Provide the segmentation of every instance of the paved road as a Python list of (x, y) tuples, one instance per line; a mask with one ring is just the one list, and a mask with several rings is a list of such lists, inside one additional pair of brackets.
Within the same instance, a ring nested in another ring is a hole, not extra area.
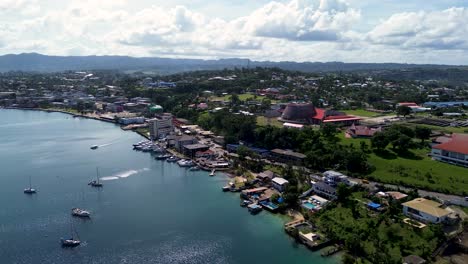
[[(422, 197), (428, 196), (430, 197), (434, 197), (443, 201), (449, 202), (449, 203), (463, 206), (468, 207), (468, 201), (466, 201), (464, 197), (456, 195), (445, 194), (441, 193), (423, 190), (418, 190), (418, 194)], [(399, 189), (403, 191), (409, 191), (413, 188), (409, 188), (390, 184), (384, 184), (385, 187), (393, 189)], [(375, 184), (377, 183), (373, 182), (371, 183)]]

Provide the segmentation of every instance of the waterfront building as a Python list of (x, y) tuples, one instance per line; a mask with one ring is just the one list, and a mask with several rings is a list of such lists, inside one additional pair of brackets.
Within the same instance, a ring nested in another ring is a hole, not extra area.
[(337, 198), (337, 191), (335, 187), (329, 185), (324, 182), (318, 182), (313, 185), (313, 191), (318, 195), (326, 198), (332, 200)]
[(206, 151), (209, 149), (209, 146), (202, 144), (197, 143), (195, 144), (183, 145), (183, 154), (191, 158), (195, 158), (197, 152), (201, 152)]
[(186, 145), (190, 145), (198, 143), (195, 137), (186, 135), (182, 135), (175, 138), (175, 142), (174, 146), (177, 151), (181, 153), (183, 152), (183, 147)]
[(468, 134), (452, 134), (450, 138), (446, 138), (443, 143), (437, 144), (432, 146), (431, 154), (434, 159), (440, 161), (449, 163), (461, 166), (468, 167)]
[(169, 135), (170, 133), (174, 131), (173, 119), (171, 115), (163, 115), (159, 117), (149, 120), (149, 126), (150, 134), (151, 138), (155, 139)]
[(123, 125), (136, 124), (141, 124), (145, 123), (145, 118), (143, 117), (131, 117), (127, 118), (121, 118), (119, 119), (119, 123)]
[(301, 153), (295, 152), (294, 152), (290, 150), (277, 149), (273, 149), (272, 151), (271, 149), (270, 155), (271, 159), (284, 163), (292, 163), (296, 165), (302, 165), (304, 160), (307, 156)]
[(443, 207), (442, 209), (442, 204), (434, 201), (423, 198), (417, 198), (402, 204), (403, 206), (403, 212), (405, 215), (415, 219), (419, 221), (433, 223), (441, 223), (446, 221), (451, 212)]
[(274, 188), (280, 192), (286, 191), (285, 190), (289, 183), (286, 179), (280, 177), (276, 177), (271, 180), (271, 181)]

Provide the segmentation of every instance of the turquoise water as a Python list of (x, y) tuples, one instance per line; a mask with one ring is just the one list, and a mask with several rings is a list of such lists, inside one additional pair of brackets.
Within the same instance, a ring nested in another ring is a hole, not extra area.
[[(287, 219), (264, 211), (252, 217), (246, 209), (239, 206), (239, 195), (232, 193), (222, 193), (221, 188), (229, 181), (223, 176), (209, 177), (207, 172), (182, 169), (176, 164), (156, 160), (150, 154), (133, 151), (131, 144), (143, 140), (135, 133), (123, 131), (112, 124), (86, 119), (76, 119), (64, 114), (0, 109), (0, 263), (270, 263), (336, 263), (334, 259), (324, 259), (288, 238), (282, 229), (282, 225)], [(69, 236), (71, 221), (83, 242), (78, 248), (66, 249), (60, 248), (59, 237)], [(69, 210), (74, 207), (80, 207), (91, 211), (91, 220), (72, 219)], [(91, 188), (86, 184), (95, 177), (97, 165), (104, 185), (102, 189)], [(30, 174), (33, 186), (38, 189), (37, 195), (25, 195), (22, 190), (28, 186)], [(90, 145), (101, 145), (97, 150), (90, 150)]]
[(302, 206), (306, 208), (311, 210), (315, 208), (316, 206), (314, 204), (307, 202), (305, 203), (303, 203)]

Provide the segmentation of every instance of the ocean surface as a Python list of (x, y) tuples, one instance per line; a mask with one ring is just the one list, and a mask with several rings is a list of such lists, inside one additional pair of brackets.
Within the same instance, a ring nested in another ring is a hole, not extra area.
[[(282, 225), (288, 219), (264, 211), (254, 217), (239, 205), (239, 194), (221, 192), (221, 188), (228, 180), (222, 173), (210, 178), (204, 171), (193, 172), (179, 167), (175, 164), (156, 160), (151, 154), (133, 151), (131, 145), (143, 139), (135, 133), (123, 131), (114, 124), (79, 118), (57, 113), (0, 109), (0, 263), (187, 263), (336, 263), (337, 259), (320, 257), (319, 253), (310, 251), (292, 240), (283, 232)], [(59, 238), (70, 236), (72, 226), (76, 230), (83, 244), (75, 248), (61, 248)], [(71, 218), (70, 211), (74, 206), (92, 211), (91, 220)], [(96, 177), (96, 167), (105, 186), (101, 189), (95, 189), (86, 184)], [(29, 176), (38, 193), (34, 195), (27, 195), (22, 192), (29, 184)], [(97, 150), (90, 150), (90, 145), (101, 145)]]

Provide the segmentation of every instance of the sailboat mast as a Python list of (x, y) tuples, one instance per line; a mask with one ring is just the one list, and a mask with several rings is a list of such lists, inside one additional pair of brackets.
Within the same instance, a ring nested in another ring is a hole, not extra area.
[(98, 167), (96, 167), (97, 177), (97, 183), (99, 183), (99, 171)]
[(29, 180), (30, 190), (32, 188), (31, 177), (31, 175), (29, 175)]

